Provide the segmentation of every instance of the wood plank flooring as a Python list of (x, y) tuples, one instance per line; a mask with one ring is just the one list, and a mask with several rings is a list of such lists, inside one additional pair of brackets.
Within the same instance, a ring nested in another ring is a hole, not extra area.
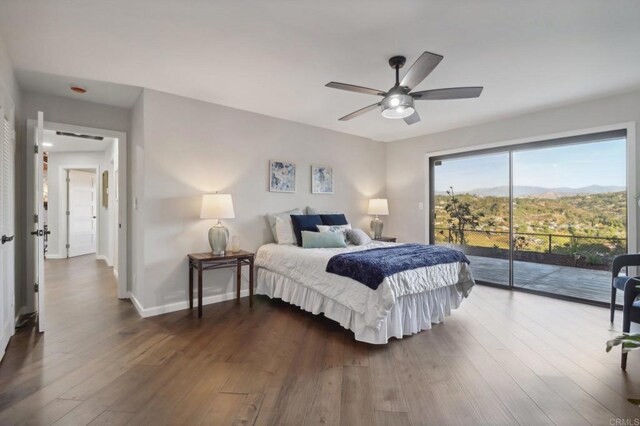
[(479, 286), (445, 322), (428, 331), (380, 347), (353, 341), (352, 334), (329, 320), (309, 314), (287, 304), (258, 297), (252, 311), (245, 298), (239, 306), (231, 301), (204, 307), (204, 317), (198, 321), (196, 312), (183, 311), (142, 320), (129, 302), (116, 300), (116, 286), (111, 269), (91, 256), (47, 262), (49, 330), (43, 335), (28, 328), (17, 331), (0, 366), (0, 425), (67, 425), (178, 424), (321, 425), (526, 424), (633, 424), (640, 416), (640, 409), (625, 401), (629, 397), (640, 397), (640, 353), (631, 353), (627, 374), (619, 370), (619, 352), (605, 354), (605, 341), (617, 332), (609, 329), (607, 310), (532, 295)]

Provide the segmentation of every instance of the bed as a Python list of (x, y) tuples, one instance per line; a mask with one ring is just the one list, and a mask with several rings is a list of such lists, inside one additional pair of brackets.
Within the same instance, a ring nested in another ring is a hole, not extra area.
[(391, 337), (401, 338), (431, 328), (432, 324), (442, 322), (462, 301), (470, 292), (474, 283), (468, 264), (464, 262), (441, 263), (398, 272), (384, 278), (375, 290), (351, 278), (327, 272), (327, 264), (337, 255), (366, 250), (401, 246), (401, 244), (373, 241), (368, 244), (357, 246), (350, 245), (345, 248), (325, 248), (311, 249), (290, 245), (266, 244), (259, 248), (256, 258), (257, 274), (257, 284), (256, 293), (285, 301), (313, 314), (323, 314), (353, 332), (356, 340), (373, 344), (386, 344)]

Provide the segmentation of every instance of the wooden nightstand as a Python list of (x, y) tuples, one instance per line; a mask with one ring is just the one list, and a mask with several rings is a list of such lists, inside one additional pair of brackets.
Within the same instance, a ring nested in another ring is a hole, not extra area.
[(198, 272), (198, 318), (202, 318), (202, 274), (204, 270), (218, 269), (223, 268), (236, 267), (237, 271), (236, 279), (237, 281), (237, 303), (240, 303), (241, 279), (241, 272), (242, 266), (249, 266), (249, 302), (251, 307), (253, 303), (254, 271), (254, 253), (241, 250), (234, 252), (228, 251), (223, 255), (214, 255), (210, 252), (188, 254), (189, 268), (189, 308), (193, 309), (193, 292), (194, 288), (193, 277), (193, 271), (195, 268)]
[(375, 241), (389, 242), (393, 242), (395, 243), (397, 239), (396, 237), (387, 237), (383, 236), (379, 238), (374, 240)]

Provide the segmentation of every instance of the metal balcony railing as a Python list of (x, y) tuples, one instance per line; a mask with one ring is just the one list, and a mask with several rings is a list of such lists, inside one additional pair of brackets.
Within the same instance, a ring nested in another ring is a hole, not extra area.
[(509, 250), (512, 243), (514, 251), (579, 256), (587, 258), (592, 257), (592, 262), (598, 262), (597, 257), (608, 260), (616, 256), (627, 252), (627, 239), (614, 237), (586, 236), (566, 234), (551, 234), (514, 232), (513, 241), (509, 241), (509, 232), (503, 231), (465, 230), (463, 236), (449, 228), (435, 227), (435, 242), (455, 245)]

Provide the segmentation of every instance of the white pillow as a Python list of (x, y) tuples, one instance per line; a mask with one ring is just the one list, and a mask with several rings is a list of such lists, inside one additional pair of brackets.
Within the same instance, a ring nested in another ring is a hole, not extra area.
[(366, 232), (361, 229), (353, 229), (345, 231), (348, 240), (352, 242), (355, 246), (365, 245), (371, 243), (372, 239), (370, 237)]
[(337, 233), (342, 233), (342, 234), (345, 241), (346, 243), (347, 239), (346, 231), (351, 229), (351, 225), (349, 224), (345, 224), (347, 225), (317, 225), (317, 228), (319, 232), (324, 233), (328, 232)]
[(303, 213), (301, 209), (297, 208), (292, 210), (278, 213), (270, 213), (266, 215), (270, 226), (271, 231), (275, 241), (278, 242), (278, 239), (276, 231), (276, 218), (279, 217), (287, 218), (290, 222), (290, 215), (302, 215)]
[(290, 217), (278, 216), (276, 219), (276, 240), (279, 245), (292, 245), (297, 243), (293, 230), (292, 222)]

